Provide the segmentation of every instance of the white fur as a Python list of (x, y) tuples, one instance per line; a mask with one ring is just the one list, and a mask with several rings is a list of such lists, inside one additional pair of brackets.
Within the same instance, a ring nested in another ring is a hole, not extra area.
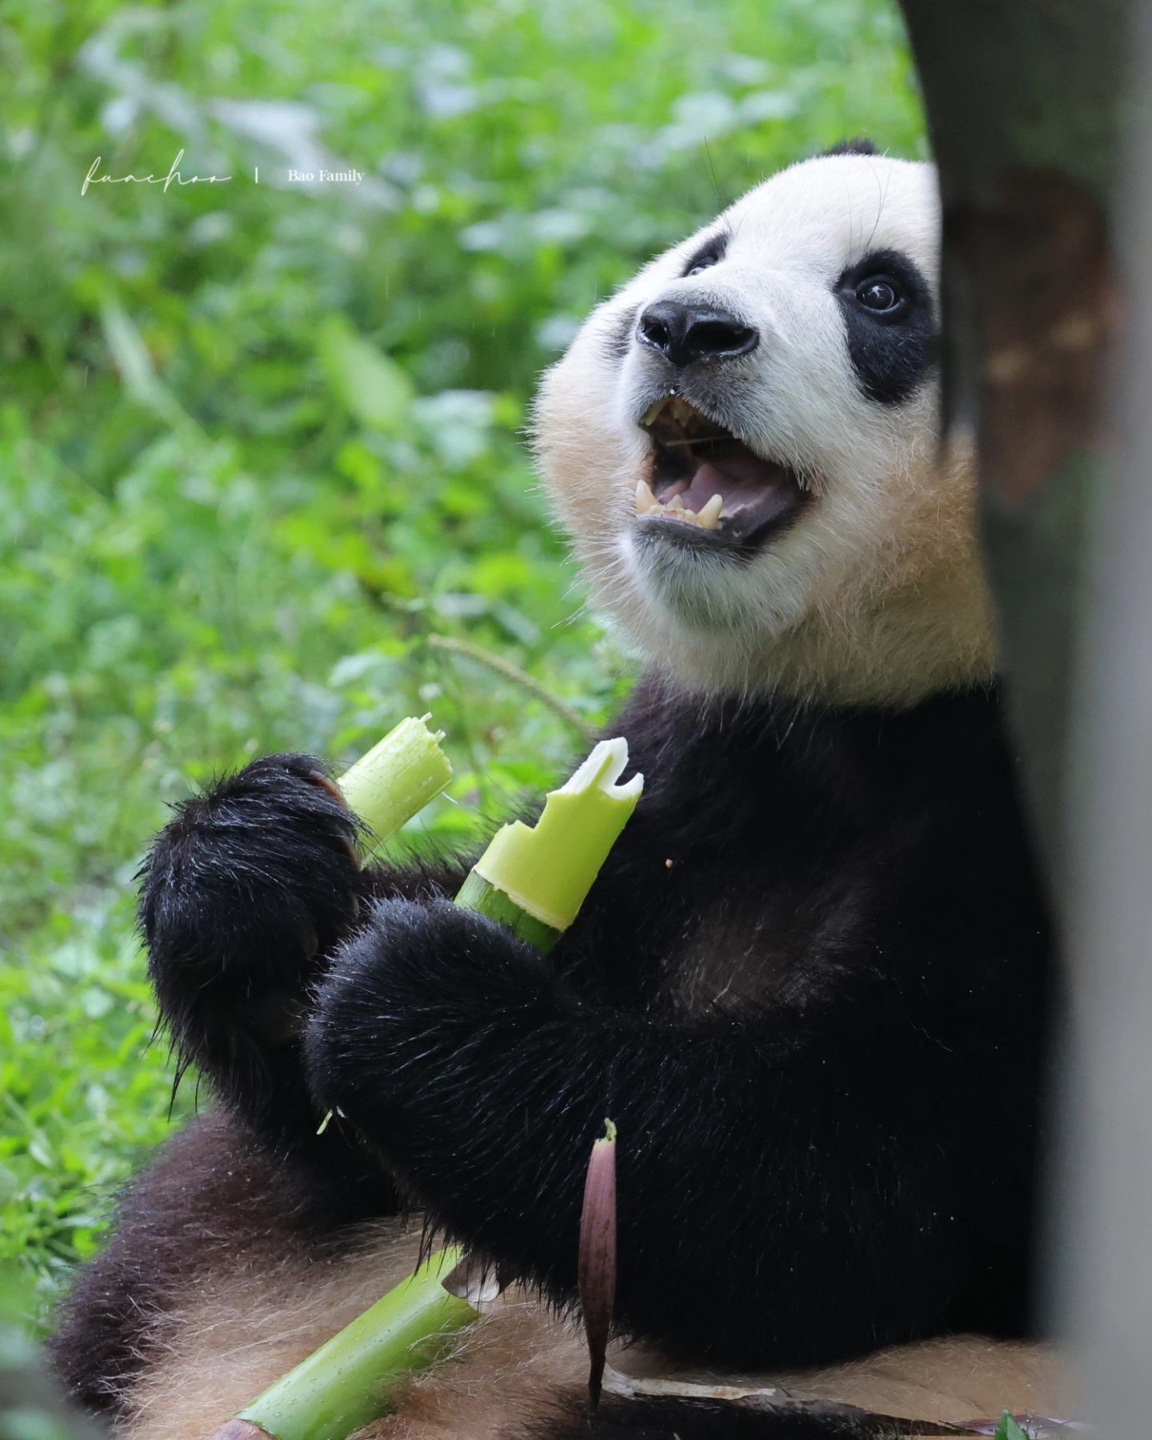
[[(418, 1257), (418, 1236), (387, 1222), (364, 1231), (363, 1244), (344, 1259), (319, 1265), (289, 1254), (274, 1263), (245, 1264), (245, 1256), (201, 1291), (183, 1296), (164, 1355), (153, 1358), (146, 1377), (132, 1391), (132, 1415), (115, 1431), (119, 1440), (202, 1440), (412, 1270)], [(796, 1400), (828, 1400), (928, 1422), (957, 1423), (1010, 1410), (1048, 1415), (1066, 1413), (1068, 1383), (1060, 1356), (1041, 1347), (990, 1341), (979, 1337), (952, 1337), (881, 1352), (851, 1365), (784, 1374), (733, 1377), (678, 1372), (650, 1346), (613, 1347), (611, 1364), (630, 1376), (771, 1388)], [(557, 1319), (532, 1297), (516, 1292), (506, 1295), (486, 1318), (455, 1338), (451, 1359), (404, 1386), (395, 1398), (393, 1413), (358, 1433), (358, 1440), (499, 1440), (516, 1432), (527, 1416), (545, 1411), (559, 1387), (581, 1391), (587, 1376), (587, 1356), (576, 1328)]]
[[(538, 461), (598, 601), (645, 656), (695, 690), (741, 692), (773, 687), (803, 696), (909, 704), (938, 688), (990, 678), (997, 662), (987, 593), (975, 541), (975, 488), (965, 453), (941, 445), (937, 427), (938, 386), (929, 380), (903, 404), (882, 405), (865, 397), (852, 368), (833, 285), (845, 269), (874, 250), (893, 249), (907, 254), (934, 285), (938, 271), (938, 205), (933, 167), (873, 156), (835, 156), (795, 165), (749, 192), (713, 224), (654, 261), (591, 316), (565, 357), (545, 376), (535, 415)], [(634, 343), (621, 363), (606, 344), (626, 311), (658, 300), (700, 300), (733, 313), (761, 331), (755, 350), (700, 377), (684, 393), (759, 454), (802, 473), (817, 502), (747, 565), (670, 546), (637, 547), (634, 496), (637, 480), (646, 477), (649, 440), (636, 422), (668, 390), (649, 349)], [(706, 238), (725, 228), (731, 237), (720, 263), (684, 279), (685, 262)]]

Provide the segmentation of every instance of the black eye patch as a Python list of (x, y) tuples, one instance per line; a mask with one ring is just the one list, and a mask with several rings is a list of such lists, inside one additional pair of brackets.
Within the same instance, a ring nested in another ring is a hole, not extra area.
[(896, 404), (908, 399), (930, 374), (936, 362), (938, 328), (931, 293), (922, 272), (908, 256), (896, 251), (875, 251), (844, 271), (833, 288), (846, 325), (849, 356), (865, 396), (881, 404)]
[(877, 146), (868, 137), (860, 136), (843, 140), (819, 153), (820, 158), (845, 155), (860, 156), (873, 156), (879, 153)]
[(713, 266), (723, 259), (728, 245), (729, 235), (725, 232), (707, 239), (688, 259), (682, 272), (683, 279)]

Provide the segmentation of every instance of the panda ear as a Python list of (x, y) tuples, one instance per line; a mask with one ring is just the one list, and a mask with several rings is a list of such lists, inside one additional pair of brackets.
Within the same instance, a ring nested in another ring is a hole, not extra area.
[(818, 158), (843, 155), (875, 155), (879, 153), (878, 148), (873, 141), (866, 137), (856, 137), (843, 140), (820, 153)]

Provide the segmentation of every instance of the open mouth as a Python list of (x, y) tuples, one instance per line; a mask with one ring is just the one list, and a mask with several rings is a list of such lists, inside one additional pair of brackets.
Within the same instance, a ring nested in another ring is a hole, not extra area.
[(756, 544), (786, 524), (804, 507), (811, 495), (795, 472), (755, 454), (748, 446), (680, 397), (669, 397), (651, 407), (640, 423), (653, 442), (650, 477), (637, 483), (636, 515), (647, 521), (671, 521), (697, 532), (711, 532), (714, 539)]

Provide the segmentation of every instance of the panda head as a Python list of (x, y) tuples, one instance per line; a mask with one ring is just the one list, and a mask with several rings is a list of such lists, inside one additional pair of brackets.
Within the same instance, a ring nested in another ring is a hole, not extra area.
[(652, 663), (695, 692), (746, 694), (767, 690), (837, 702), (908, 705), (935, 691), (989, 682), (998, 660), (989, 600), (976, 543), (975, 482), (966, 454), (940, 440), (937, 372), (939, 209), (933, 168), (865, 153), (837, 153), (794, 165), (752, 190), (703, 230), (657, 259), (589, 318), (564, 358), (545, 375), (534, 418), (539, 465), (600, 606)]

